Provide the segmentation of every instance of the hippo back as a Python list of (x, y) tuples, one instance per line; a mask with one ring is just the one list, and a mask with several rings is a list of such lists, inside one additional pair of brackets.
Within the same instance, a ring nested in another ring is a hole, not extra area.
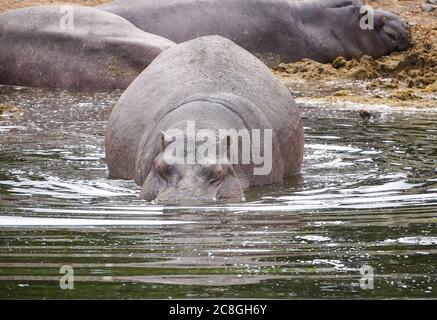
[(127, 89), (114, 108), (109, 120), (106, 138), (106, 146), (107, 160), (111, 177), (126, 179), (134, 179), (141, 184), (157, 151), (153, 147), (160, 133), (159, 124), (167, 114), (190, 101), (207, 101), (224, 104), (242, 119), (248, 129), (259, 129), (260, 119), (263, 119), (264, 127), (272, 128), (281, 153), (279, 156), (284, 160), (284, 177), (299, 172), (302, 164), (303, 146), (303, 133), (301, 115), (289, 91), (260, 60), (231, 41), (218, 36), (208, 36), (189, 41), (170, 48), (159, 55)]
[(128, 21), (114, 14), (88, 7), (76, 6), (47, 5), (32, 7), (9, 11), (0, 14), (0, 84), (4, 84), (68, 89), (89, 90), (125, 89), (159, 53), (175, 44), (164, 38), (141, 31)]
[(116, 0), (98, 7), (104, 10), (114, 13), (125, 18), (144, 31), (159, 35), (178, 43), (194, 39), (202, 36), (217, 35), (230, 39), (256, 56), (270, 66), (274, 66), (288, 59), (296, 50), (290, 50), (290, 34), (297, 31), (294, 27), (292, 14), (288, 0), (154, 0)]

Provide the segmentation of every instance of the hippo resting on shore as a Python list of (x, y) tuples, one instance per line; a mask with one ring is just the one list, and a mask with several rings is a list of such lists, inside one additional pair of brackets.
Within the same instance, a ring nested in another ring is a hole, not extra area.
[[(122, 16), (144, 31), (159, 35), (178, 43), (207, 35), (220, 35), (233, 41), (258, 57), (271, 67), (281, 62), (293, 62), (306, 58), (325, 63), (330, 62), (339, 56), (350, 58), (366, 55), (377, 57), (409, 47), (409, 34), (404, 24), (398, 16), (382, 10), (374, 10), (374, 15), (368, 19), (371, 13), (359, 13), (364, 3), (360, 0), (306, 0), (302, 1), (284, 0), (116, 0), (99, 8)], [(371, 23), (373, 17), (374, 29), (361, 29), (360, 22), (365, 26), (365, 22)]]
[(125, 89), (150, 63), (159, 53), (175, 44), (164, 38), (141, 31), (125, 19), (111, 13), (87, 7), (50, 5), (25, 8), (11, 11), (0, 14), (0, 84), (83, 90), (100, 90)]
[[(301, 115), (289, 91), (260, 60), (228, 39), (217, 36), (209, 36), (182, 43), (163, 52), (152, 63), (125, 91), (111, 113), (106, 132), (106, 158), (111, 179), (132, 179), (142, 186), (141, 198), (149, 200), (155, 199), (159, 201), (239, 199), (243, 198), (243, 191), (251, 186), (264, 185), (280, 182), (286, 177), (300, 173), (303, 159), (303, 128)], [(264, 162), (255, 160), (256, 150), (263, 150)], [(207, 142), (212, 143), (216, 150), (204, 153)], [(251, 161), (244, 162), (243, 156), (252, 156)]]

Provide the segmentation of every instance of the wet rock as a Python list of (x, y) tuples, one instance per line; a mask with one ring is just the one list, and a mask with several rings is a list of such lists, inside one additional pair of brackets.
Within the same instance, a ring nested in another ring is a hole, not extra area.
[(371, 117), (370, 111), (369, 113), (367, 110), (360, 110), (359, 113), (360, 117), (364, 120), (369, 120)]

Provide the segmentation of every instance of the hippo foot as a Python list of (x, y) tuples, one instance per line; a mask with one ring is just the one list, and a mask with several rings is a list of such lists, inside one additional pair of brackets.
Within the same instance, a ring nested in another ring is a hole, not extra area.
[[(326, 62), (329, 62), (339, 56), (343, 56), (347, 58), (357, 58), (365, 55), (369, 55), (375, 57), (379, 57), (395, 51), (401, 51), (406, 49), (411, 46), (411, 39), (408, 27), (399, 16), (387, 11), (375, 9), (369, 6), (365, 6), (361, 0), (327, 0), (323, 1), (313, 0), (299, 4), (301, 10), (305, 10), (306, 13), (302, 22), (303, 26), (303, 30), (312, 30), (311, 39), (318, 39), (315, 50), (321, 55), (326, 57)], [(317, 34), (316, 38), (313, 34)]]

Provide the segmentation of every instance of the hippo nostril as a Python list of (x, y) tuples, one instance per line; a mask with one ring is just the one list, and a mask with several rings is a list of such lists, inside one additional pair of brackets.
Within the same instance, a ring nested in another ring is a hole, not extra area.
[(174, 204), (180, 204), (182, 203), (193, 204), (193, 202), (212, 202), (210, 201), (216, 202), (218, 198), (205, 194), (196, 194), (192, 192), (188, 192), (177, 189), (178, 190), (169, 190), (159, 194), (156, 200), (157, 203)]

